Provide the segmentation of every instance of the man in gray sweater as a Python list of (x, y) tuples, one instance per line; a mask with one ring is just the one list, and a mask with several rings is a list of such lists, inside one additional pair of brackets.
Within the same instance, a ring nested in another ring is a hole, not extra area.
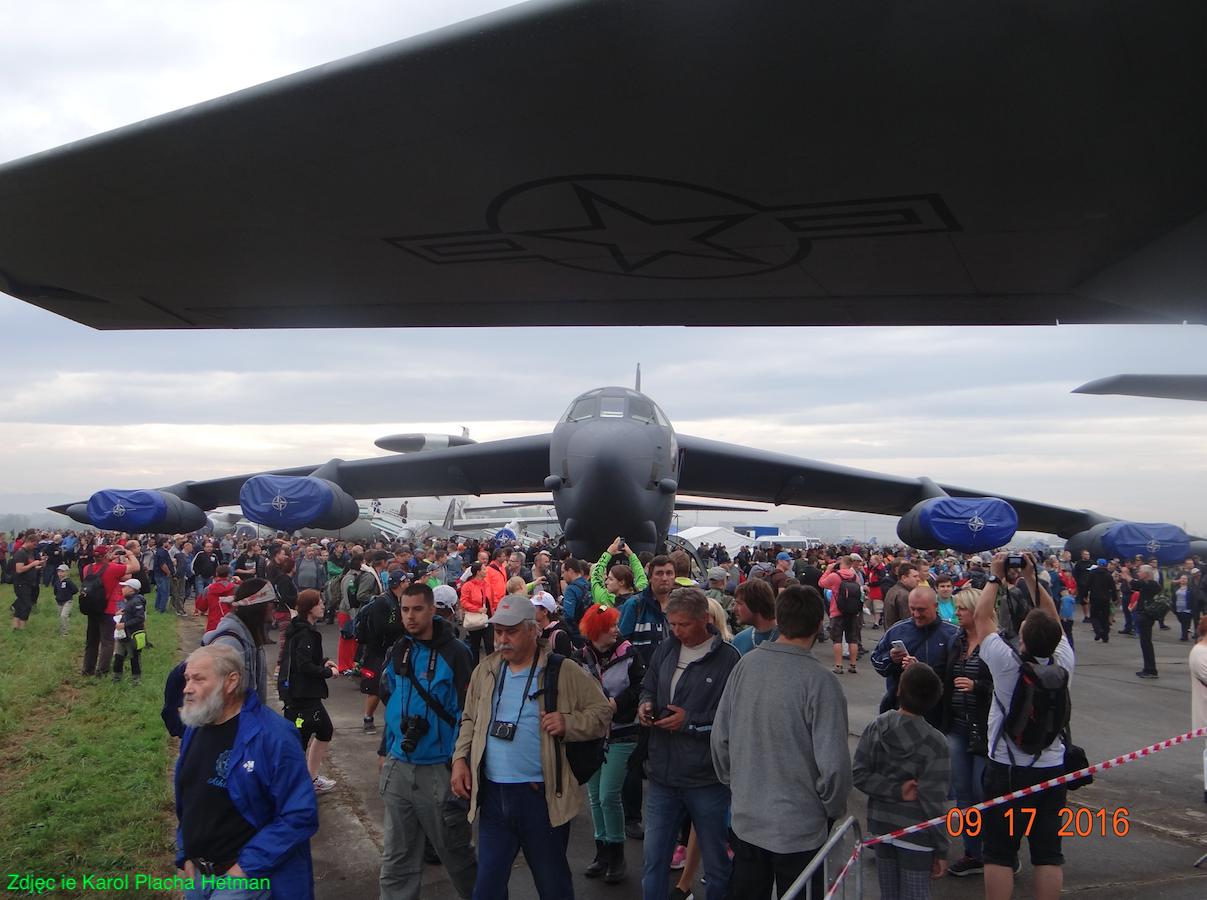
[[(777, 640), (765, 642), (743, 657), (732, 672), (716, 713), (711, 739), (712, 760), (719, 779), (731, 787), (734, 866), (731, 888), (736, 897), (769, 897), (773, 883), (782, 897), (826, 841), (832, 822), (844, 813), (852, 784), (851, 763), (847, 743), (848, 726), (847, 703), (838, 679), (810, 651), (821, 629), (826, 606), (818, 590), (807, 586), (788, 586), (776, 599)], [(821, 897), (825, 889), (820, 869), (813, 881), (813, 897)]]

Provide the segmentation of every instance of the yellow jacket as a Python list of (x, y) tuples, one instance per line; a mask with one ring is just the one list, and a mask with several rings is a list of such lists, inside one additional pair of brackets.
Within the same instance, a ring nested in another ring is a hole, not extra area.
[[(542, 730), (540, 736), (541, 760), (551, 826), (556, 827), (574, 819), (582, 805), (582, 793), (566, 758), (562, 740), (577, 741), (606, 737), (612, 716), (611, 708), (598, 681), (573, 662), (567, 659), (560, 667), (557, 710), (565, 717), (566, 729), (562, 737), (556, 738)], [(466, 759), (472, 776), (469, 820), (473, 821), (478, 805), (478, 792), (484, 773), (484, 752), (492, 711), (492, 700), (499, 672), (504, 661), (497, 651), (482, 661), (473, 671), (468, 689), (453, 760)], [(537, 678), (538, 689), (544, 689), (547, 657), (547, 641), (538, 638), (537, 651), (541, 658), (541, 670)], [(557, 790), (555, 754), (561, 754), (563, 791), (560, 795)]]

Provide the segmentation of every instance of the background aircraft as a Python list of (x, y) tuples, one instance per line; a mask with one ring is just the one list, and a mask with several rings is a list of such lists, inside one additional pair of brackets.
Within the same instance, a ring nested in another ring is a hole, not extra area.
[[(678, 434), (655, 402), (639, 390), (613, 386), (593, 389), (575, 398), (550, 433), (384, 457), (328, 463), (203, 481), (187, 481), (154, 490), (101, 490), (86, 501), (54, 508), (80, 522), (122, 531), (188, 531), (206, 525), (205, 510), (237, 503), (248, 519), (274, 529), (334, 531), (355, 522), (361, 512), (355, 498), (387, 496), (490, 494), (549, 490), (567, 544), (577, 556), (593, 559), (619, 534), (635, 549), (658, 551), (666, 540), (679, 491), (702, 497), (846, 509), (903, 516), (897, 530), (901, 541), (918, 548), (948, 547), (970, 551), (1007, 546), (1018, 528), (1068, 537), (1070, 550), (1089, 549), (1093, 555), (1153, 555), (1173, 563), (1192, 551), (1191, 537), (1174, 525), (1121, 522), (1088, 510), (1075, 510), (1013, 498), (992, 498), (974, 490), (845, 467)], [(1207, 542), (1193, 545), (1195, 552), (1207, 552)]]
[(1097, 379), (1075, 388), (1073, 393), (1104, 395), (1113, 394), (1168, 399), (1207, 401), (1207, 375), (1124, 374)]
[(925, 4), (778, 0), (560, 0), (519, 5), (0, 166), (0, 291), (103, 330), (433, 324), (433, 310), (456, 309), (447, 321), (478, 325), (581, 324), (875, 324), (1207, 322), (1207, 65), (1207, 4), (1181, 1), (1039, 4), (1008, 0), (934, 0)]

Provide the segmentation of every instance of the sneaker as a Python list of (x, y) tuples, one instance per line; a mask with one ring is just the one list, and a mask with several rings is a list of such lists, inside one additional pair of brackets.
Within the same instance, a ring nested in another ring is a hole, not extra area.
[(836, 665), (832, 668), (835, 674), (843, 674), (844, 670), (842, 665)]
[(319, 775), (314, 778), (312, 782), (316, 793), (321, 794), (326, 793), (334, 789), (337, 782)]
[(363, 731), (367, 734), (376, 734), (376, 729), (374, 719), (373, 717), (363, 717)]
[(1159, 677), (1158, 673), (1141, 670), (1135, 674), (1140, 678), (1155, 679)]
[(848, 667), (847, 671), (852, 674), (857, 674), (857, 667), (853, 664)]
[(1091, 619), (1087, 616), (1083, 618), (1082, 623), (1090, 623)]
[(625, 833), (628, 838), (639, 840), (643, 840), (644, 836), (644, 828), (642, 822), (638, 820), (632, 820), (625, 823)]
[(955, 862), (950, 865), (948, 869), (948, 874), (953, 876), (960, 877), (975, 874), (983, 874), (984, 868), (983, 860), (969, 856), (963, 856)]
[(670, 865), (671, 870), (683, 870), (685, 863), (687, 848), (682, 845), (678, 845), (675, 850)]
[(694, 895), (690, 890), (686, 891), (677, 886), (670, 891), (669, 900), (694, 900)]
[(874, 630), (879, 630), (880, 626), (881, 625), (877, 622), (873, 622), (871, 625), (871, 629)]
[(131, 684), (135, 686), (140, 685), (141, 681), (141, 676), (134, 675), (131, 679)]
[(1166, 625), (1163, 623), (1158, 623), (1159, 625), (1160, 630), (1171, 630), (1170, 626)]

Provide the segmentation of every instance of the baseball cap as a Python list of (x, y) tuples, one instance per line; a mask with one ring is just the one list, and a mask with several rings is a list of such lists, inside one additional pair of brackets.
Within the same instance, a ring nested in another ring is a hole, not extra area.
[(532, 601), (534, 606), (539, 605), (545, 608), (548, 612), (552, 613), (556, 612), (558, 607), (556, 599), (549, 593), (545, 591), (539, 591), (534, 594)]
[(373, 553), (371, 560), (372, 562), (376, 562), (389, 560), (390, 554), (384, 550), (378, 550)]
[(789, 553), (785, 552), (779, 552), (776, 557), (776, 561), (785, 561), (783, 560), (791, 561), (791, 557)]
[(861, 555), (857, 553), (851, 553), (849, 557), (853, 560), (864, 561)]
[(512, 626), (535, 620), (535, 608), (532, 602), (525, 596), (518, 594), (506, 596), (498, 602), (494, 615), (489, 619), (489, 623), (507, 626)]
[(126, 587), (130, 587), (136, 590), (141, 588), (140, 582), (134, 579), (131, 579), (120, 582), (121, 586)]
[(388, 574), (388, 587), (395, 587), (408, 581), (408, 574), (402, 569), (395, 569)]
[(720, 567), (711, 567), (707, 573), (708, 582), (722, 582), (727, 581), (729, 576), (726, 570)]
[(57, 571), (69, 571), (69, 566), (65, 564), (61, 564), (57, 567)]
[(1097, 565), (1104, 566), (1108, 564), (1106, 558), (1099, 558), (1096, 562)]
[(434, 604), (438, 607), (450, 609), (454, 609), (457, 602), (457, 596), (456, 591), (451, 585), (440, 585), (433, 589)]

